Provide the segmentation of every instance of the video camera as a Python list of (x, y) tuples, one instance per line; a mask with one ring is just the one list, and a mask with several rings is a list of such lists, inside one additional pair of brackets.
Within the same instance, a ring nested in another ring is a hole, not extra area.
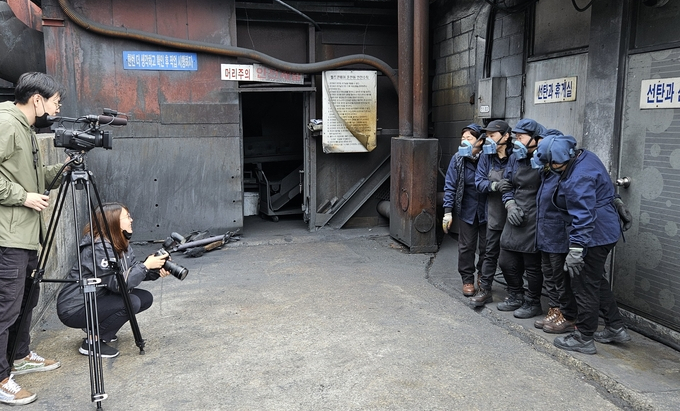
[[(121, 113), (111, 109), (103, 109), (104, 115), (87, 115), (76, 118), (72, 118), (59, 116), (48, 116), (47, 120), (57, 123), (53, 128), (55, 133), (54, 142), (54, 147), (63, 147), (68, 150), (83, 151), (88, 151), (96, 147), (102, 147), (105, 149), (112, 149), (112, 143), (113, 137), (111, 131), (105, 131), (100, 129), (101, 125), (122, 126), (127, 125), (127, 118), (116, 117)], [(65, 128), (64, 123), (72, 123), (70, 128)], [(81, 124), (78, 129), (75, 124)]]
[[(163, 243), (163, 248), (159, 249), (153, 256), (169, 256), (171, 252), (175, 249), (177, 245), (181, 245), (186, 241), (184, 237), (174, 231)], [(184, 280), (188, 274), (188, 269), (169, 260), (166, 260), (162, 268), (169, 272), (175, 277), (180, 280)]]

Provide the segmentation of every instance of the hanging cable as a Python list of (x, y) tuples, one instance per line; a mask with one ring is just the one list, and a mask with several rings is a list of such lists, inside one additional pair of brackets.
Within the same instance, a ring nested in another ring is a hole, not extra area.
[(577, 5), (576, 0), (572, 0), (572, 3), (575, 9), (579, 12), (583, 12), (585, 11), (592, 6), (594, 0), (591, 0), (585, 7), (581, 8)]
[(289, 5), (280, 0), (273, 0), (277, 3), (289, 9), (302, 17), (307, 20), (312, 24), (313, 24), (316, 29), (316, 31), (321, 31), (321, 29), (319, 25), (313, 20), (309, 17), (300, 11)]

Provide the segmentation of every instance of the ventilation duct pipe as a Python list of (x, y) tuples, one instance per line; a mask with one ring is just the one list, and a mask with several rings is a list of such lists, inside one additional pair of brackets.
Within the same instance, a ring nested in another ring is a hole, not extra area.
[(39, 31), (30, 28), (17, 18), (9, 5), (6, 1), (0, 1), (0, 77), (12, 83), (16, 83), (21, 74), (31, 71), (44, 72), (46, 71), (45, 55), (43, 34)]
[(371, 66), (380, 71), (390, 79), (398, 93), (398, 80), (396, 71), (383, 61), (375, 57), (364, 54), (355, 54), (315, 63), (291, 63), (280, 60), (257, 51), (233, 46), (228, 46), (175, 38), (137, 30), (120, 27), (107, 26), (90, 20), (79, 14), (70, 6), (66, 0), (58, 0), (64, 13), (75, 23), (84, 29), (105, 36), (129, 39), (162, 46), (172, 48), (232, 57), (237, 57), (250, 59), (276, 69), (288, 72), (311, 74), (355, 64), (363, 64)]

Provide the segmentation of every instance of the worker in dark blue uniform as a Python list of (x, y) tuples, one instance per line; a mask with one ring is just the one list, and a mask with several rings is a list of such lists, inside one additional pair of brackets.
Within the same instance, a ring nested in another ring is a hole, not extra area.
[[(604, 275), (607, 256), (620, 237), (622, 232), (615, 197), (614, 187), (606, 168), (595, 154), (583, 149), (577, 150), (574, 138), (557, 136), (546, 144), (541, 146), (536, 154), (536, 161), (548, 166), (551, 171), (560, 174), (552, 201), (568, 223), (569, 249), (563, 268), (571, 277), (571, 286), (577, 305), (576, 330), (565, 336), (555, 338), (554, 345), (562, 349), (589, 354), (596, 354), (594, 340), (602, 343), (623, 342), (630, 340), (609, 283)], [(598, 332), (598, 313), (604, 317), (605, 328)]]
[[(534, 322), (534, 326), (546, 332), (559, 334), (574, 331), (577, 312), (576, 304), (569, 283), (570, 278), (563, 270), (565, 259), (569, 251), (569, 238), (567, 232), (567, 224), (560, 212), (552, 202), (552, 197), (558, 182), (560, 174), (550, 170), (549, 166), (537, 160), (540, 156), (540, 148), (546, 149), (557, 136), (565, 139), (575, 147), (577, 142), (570, 136), (564, 136), (562, 132), (552, 129), (548, 129), (534, 154), (532, 161), (536, 168), (540, 168), (541, 183), (537, 196), (537, 218), (536, 247), (541, 253), (542, 270), (544, 278), (544, 287), (547, 293), (549, 309), (545, 317)], [(552, 161), (567, 162), (571, 157), (560, 157), (559, 156)]]
[[(503, 177), (512, 183), (512, 190), (506, 193), (502, 197), (507, 213), (507, 220), (501, 235), (499, 263), (506, 281), (509, 295), (505, 300), (497, 305), (497, 309), (503, 311), (514, 311), (513, 315), (518, 318), (530, 318), (543, 314), (540, 300), (543, 282), (541, 267), (541, 255), (536, 248), (536, 196), (541, 182), (539, 172), (531, 166), (531, 156), (546, 128), (532, 119), (521, 119), (512, 131), (517, 136), (513, 142), (514, 147)], [(526, 292), (524, 288), (523, 274), (526, 274), (527, 282)]]
[(487, 212), (486, 251), (480, 274), (479, 286), (476, 293), (469, 301), (471, 306), (480, 307), (493, 301), (492, 294), (492, 285), (497, 268), (500, 249), (500, 238), (506, 219), (506, 212), (501, 197), (503, 193), (508, 191), (513, 187), (508, 180), (503, 180), (503, 175), (513, 148), (510, 142), (511, 128), (508, 123), (502, 120), (492, 120), (483, 130), (485, 139), (476, 172), (475, 183), (478, 192), (487, 194)]
[[(479, 193), (475, 186), (475, 174), (478, 160), (483, 140), (479, 138), (481, 134), (481, 127), (476, 124), (471, 124), (462, 129), (461, 146), (450, 162), (445, 179), (444, 216), (442, 223), (444, 232), (448, 233), (453, 221), (453, 210), (459, 218), (458, 253), (458, 270), (462, 278), (464, 296), (472, 296), (475, 292), (475, 270), (480, 271), (486, 248), (486, 193)], [(479, 250), (479, 261), (475, 265), (476, 251)]]

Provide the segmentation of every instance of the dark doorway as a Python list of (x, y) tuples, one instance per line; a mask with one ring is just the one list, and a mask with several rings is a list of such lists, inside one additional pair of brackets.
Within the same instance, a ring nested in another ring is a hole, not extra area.
[(301, 175), (303, 168), (304, 114), (303, 93), (295, 92), (275, 91), (277, 92), (242, 92), (241, 97), (243, 133), (244, 175), (244, 215), (254, 215), (253, 210), (248, 211), (248, 198), (257, 197), (257, 214), (268, 217), (277, 222), (281, 215), (302, 214)]

